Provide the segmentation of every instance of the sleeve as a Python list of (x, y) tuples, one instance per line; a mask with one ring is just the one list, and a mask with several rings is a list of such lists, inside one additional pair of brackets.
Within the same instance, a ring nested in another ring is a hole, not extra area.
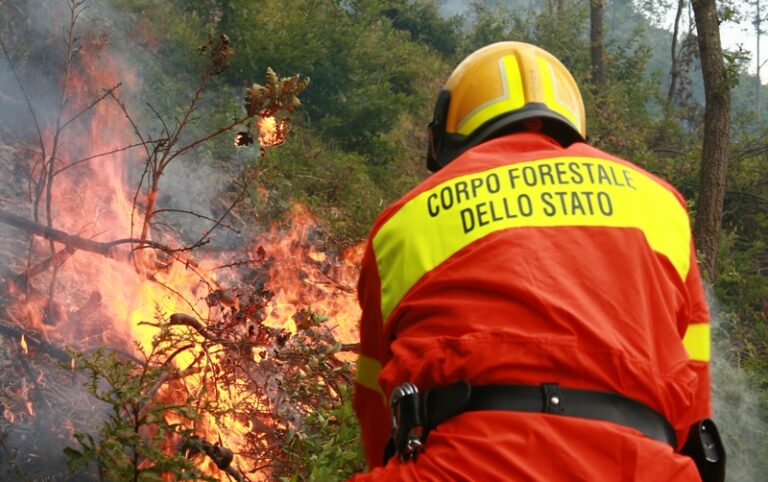
[(689, 356), (689, 364), (691, 368), (697, 375), (697, 387), (694, 402), (689, 413), (689, 424), (712, 416), (711, 401), (711, 379), (710, 370), (711, 336), (710, 313), (694, 247), (691, 247), (691, 262), (689, 272), (686, 279), (686, 288), (688, 292), (689, 306), (688, 324), (683, 335), (683, 343)]
[(358, 297), (362, 311), (360, 323), (360, 347), (356, 372), (354, 406), (359, 423), (366, 456), (369, 468), (374, 468), (383, 464), (384, 449), (391, 433), (391, 421), (386, 398), (378, 382), (378, 376), (384, 363), (388, 350), (383, 329), (383, 322), (381, 312), (381, 286), (372, 245), (369, 239), (363, 259), (358, 287)]

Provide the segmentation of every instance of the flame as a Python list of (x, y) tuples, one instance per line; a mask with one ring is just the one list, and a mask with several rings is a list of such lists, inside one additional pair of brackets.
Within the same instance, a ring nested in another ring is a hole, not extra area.
[(305, 206), (294, 204), (291, 215), (291, 229), (287, 232), (275, 227), (265, 239), (275, 260), (269, 274), (275, 296), (267, 316), (273, 325), (295, 330), (295, 322), (289, 317), (299, 310), (310, 307), (313, 311), (329, 317), (335, 324), (335, 335), (344, 344), (357, 339), (357, 324), (359, 313), (355, 291), (359, 263), (362, 252), (362, 245), (347, 250), (333, 263), (329, 262), (328, 254), (318, 250), (312, 242), (313, 233), (319, 228), (319, 222)]
[(257, 118), (256, 125), (259, 132), (258, 140), (261, 147), (272, 147), (284, 143), (286, 140), (286, 136), (289, 124), (287, 119), (278, 120), (273, 116), (265, 116)]
[(20, 341), (20, 346), (24, 354), (28, 355), (28, 347), (24, 334), (22, 333)]
[(5, 402), (3, 402), (3, 416), (8, 422), (13, 423), (17, 420), (9, 405)]
[[(193, 261), (180, 255), (162, 256), (151, 250), (130, 251), (127, 247), (111, 258), (79, 251), (67, 260), (58, 275), (58, 301), (63, 307), (57, 317), (48, 312), (47, 296), (26, 299), (17, 316), (59, 343), (79, 350), (104, 345), (131, 351), (134, 343), (146, 353), (150, 351), (160, 321), (167, 321), (173, 314), (185, 313), (198, 320), (211, 320), (238, 304), (237, 296), (230, 295), (217, 275), (222, 259), (242, 257), (243, 253), (218, 253)], [(86, 127), (69, 126), (78, 141), (62, 145), (60, 158), (74, 160), (113, 151), (96, 162), (79, 164), (55, 177), (53, 218), (57, 229), (101, 242), (135, 236), (146, 199), (136, 195), (135, 178), (128, 175), (129, 168), (141, 171), (143, 159), (116, 148), (132, 144), (134, 130), (114, 102), (102, 101), (89, 110), (90, 120)], [(320, 222), (303, 206), (295, 205), (288, 226), (275, 227), (244, 248), (248, 258), (270, 262), (267, 284), (275, 293), (262, 307), (267, 326), (296, 331), (295, 313), (308, 309), (328, 317), (340, 343), (355, 342), (359, 311), (354, 290), (362, 248), (357, 247), (335, 254), (318, 247), (314, 237)], [(70, 104), (69, 118), (93, 101), (93, 95), (117, 84), (118, 76), (126, 89), (132, 88), (134, 77), (108, 56), (83, 53), (84, 75), (71, 75), (69, 92), (83, 93)], [(204, 391), (215, 391), (218, 402), (230, 407), (264, 407), (266, 402), (239, 386), (219, 385), (209, 373), (190, 373), (178, 380), (164, 385), (157, 393), (159, 399), (177, 402)], [(222, 416), (196, 421), (194, 428), (198, 435), (238, 453), (259, 430), (257, 419)], [(259, 145), (265, 148), (283, 143), (289, 126), (287, 120), (264, 116), (257, 121)], [(203, 355), (204, 336), (200, 333), (197, 345), (174, 358), (175, 369), (183, 371)], [(85, 304), (88, 293), (99, 293), (99, 317), (78, 316), (78, 309)], [(199, 461), (206, 474), (228, 481), (230, 476), (221, 472), (208, 456)], [(177, 413), (168, 412), (166, 421), (188, 426), (189, 421)], [(170, 246), (181, 243), (152, 231), (150, 237)], [(248, 472), (249, 461), (236, 456), (232, 467)], [(254, 327), (251, 319), (231, 328), (247, 334)], [(222, 293), (215, 306), (209, 304), (211, 292)], [(16, 418), (5, 402), (3, 416), (9, 420)], [(24, 397), (27, 412), (34, 417), (33, 405)], [(26, 354), (28, 348), (23, 334), (20, 344)], [(254, 361), (261, 356), (254, 350)], [(73, 358), (69, 368), (76, 369)]]

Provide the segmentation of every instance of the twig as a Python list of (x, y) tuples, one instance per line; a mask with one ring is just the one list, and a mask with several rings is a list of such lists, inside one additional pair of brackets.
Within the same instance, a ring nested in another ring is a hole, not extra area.
[(67, 121), (62, 124), (59, 129), (63, 130), (73, 122), (95, 106), (105, 98), (110, 95), (122, 85), (122, 82), (118, 82), (115, 86), (107, 90), (99, 97), (95, 99), (88, 105), (75, 114)]
[(351, 352), (358, 353), (360, 348), (360, 343), (352, 343), (348, 344), (342, 344), (339, 350), (340, 351)]
[(187, 447), (188, 455), (195, 455), (196, 452), (201, 451), (206, 455), (212, 459), (219, 469), (225, 472), (239, 482), (246, 482), (243, 476), (238, 470), (231, 466), (235, 454), (230, 449), (218, 444), (213, 444), (196, 436), (186, 441)]
[(217, 266), (211, 269), (212, 271), (229, 268), (234, 267), (251, 264), (260, 263), (265, 260), (262, 258), (253, 259), (251, 258), (235, 261), (222, 265)]
[(29, 95), (25, 88), (25, 84), (20, 77), (16, 69), (15, 64), (11, 58), (4, 42), (0, 35), (0, 45), (14, 75), (16, 81), (23, 95), (29, 111), (35, 125), (36, 132), (38, 136), (38, 141), (40, 145), (43, 159), (46, 159), (45, 146), (42, 135), (42, 131)]
[(66, 170), (74, 167), (78, 165), (100, 157), (108, 156), (116, 153), (125, 151), (136, 147), (145, 146), (148, 142), (151, 143), (152, 141), (142, 142), (125, 146), (124, 147), (116, 148), (110, 151), (100, 153), (89, 156), (70, 163), (71, 164), (66, 165), (55, 172), (54, 175), (60, 174)]
[(242, 201), (246, 194), (249, 186), (256, 176), (256, 171), (254, 171), (252, 175), (248, 176), (246, 173), (243, 184), (243, 188), (239, 194), (226, 210), (219, 218), (199, 239), (194, 245), (196, 245), (202, 242), (218, 227), (234, 208), (238, 204)]
[(12, 454), (6, 445), (4, 440), (5, 434), (0, 434), (0, 445), (5, 453), (7, 458), (17, 475), (21, 480), (25, 482), (30, 480), (25, 473), (21, 468), (18, 463), (14, 454)]
[(182, 313), (173, 313), (169, 319), (169, 325), (186, 326), (192, 328), (209, 341), (220, 342), (227, 342), (230, 340), (226, 340), (217, 336), (211, 332), (200, 322), (192, 316)]
[(221, 219), (215, 219), (192, 211), (177, 209), (166, 208), (164, 209), (158, 209), (153, 212), (153, 216), (162, 213), (167, 212), (187, 214), (216, 223), (218, 223), (218, 225), (228, 229), (237, 234), (240, 234), (240, 231), (233, 227), (228, 225), (221, 222)]

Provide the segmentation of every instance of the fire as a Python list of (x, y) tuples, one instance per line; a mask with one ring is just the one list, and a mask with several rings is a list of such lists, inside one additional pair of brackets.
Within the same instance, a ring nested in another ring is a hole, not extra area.
[(20, 346), (25, 355), (28, 355), (28, 347), (24, 334), (22, 333), (20, 341)]
[[(271, 247), (269, 251), (275, 254), (276, 262), (270, 270), (270, 279), (275, 280), (275, 299), (267, 318), (285, 326), (285, 318), (300, 309), (311, 306), (313, 310), (328, 315), (336, 324), (336, 334), (340, 342), (352, 343), (356, 338), (357, 321), (359, 315), (355, 291), (358, 268), (362, 252), (362, 245), (349, 249), (340, 255), (337, 260), (331, 262), (327, 253), (317, 250), (312, 241), (313, 232), (319, 228), (319, 222), (305, 206), (294, 205), (292, 216), (292, 230), (288, 233), (282, 233), (275, 227), (268, 238)], [(295, 330), (295, 324), (291, 319), (286, 327)]]
[(285, 142), (289, 124), (287, 119), (278, 120), (273, 116), (264, 116), (258, 118), (256, 125), (259, 132), (258, 139), (261, 147), (272, 147), (281, 144)]
[[(265, 330), (273, 329), (278, 340), (286, 333), (295, 333), (302, 314), (310, 311), (326, 317), (339, 343), (355, 342), (358, 314), (355, 285), (362, 250), (360, 246), (338, 253), (319, 248), (315, 239), (320, 224), (304, 206), (295, 205), (288, 226), (276, 227), (247, 243), (241, 252), (207, 252), (204, 258), (194, 252), (169, 254), (125, 244), (107, 256), (78, 251), (68, 255), (57, 274), (57, 308), (41, 293), (29, 293), (15, 315), (52, 342), (84, 352), (98, 346), (111, 346), (138, 358), (156, 348), (156, 338), (163, 328), (188, 343), (169, 363), (178, 379), (163, 383), (156, 390), (157, 399), (178, 404), (208, 396), (232, 411), (192, 422), (179, 411), (166, 413), (166, 422), (182, 424), (211, 446), (199, 463), (207, 474), (229, 481), (226, 469), (211, 454), (233, 451), (232, 470), (252, 473), (250, 462), (241, 454), (269, 421), (243, 413), (252, 410), (268, 412), (273, 401), (249, 392), (248, 380), (243, 373), (219, 373), (232, 367), (246, 371), (247, 366), (230, 365), (236, 347), (245, 353), (252, 366), (270, 355), (266, 354)], [(134, 76), (108, 55), (86, 51), (82, 56), (83, 75), (71, 74), (68, 92), (82, 94), (68, 104), (67, 119), (86, 109), (88, 122), (86, 126), (69, 125), (73, 142), (62, 144), (59, 158), (77, 160), (112, 151), (95, 162), (82, 162), (63, 170), (53, 181), (52, 217), (56, 229), (100, 242), (138, 236), (140, 220), (149, 198), (158, 194), (137, 194), (135, 179), (142, 171), (144, 159), (118, 147), (132, 144), (134, 129), (116, 103), (105, 100), (89, 107), (94, 97), (122, 83), (120, 89), (133, 89)], [(264, 270), (264, 284), (271, 290), (244, 292), (238, 272), (219, 270), (221, 265), (244, 256), (250, 257), (252, 270)], [(259, 146), (267, 148), (286, 142), (288, 120), (261, 116), (257, 122)], [(148, 239), (170, 246), (183, 245), (170, 230), (148, 233)], [(34, 245), (32, 251), (39, 257), (52, 256), (47, 242)], [(22, 395), (28, 415), (35, 416), (33, 403), (27, 399), (29, 386), (25, 384)], [(4, 401), (3, 416), (12, 423), (23, 411), (15, 413)], [(20, 347), (28, 355), (27, 341), (22, 333)], [(176, 450), (179, 440), (168, 441), (168, 451)], [(88, 306), (99, 315), (90, 317), (84, 307)], [(229, 384), (219, 383), (221, 379), (242, 382)], [(39, 174), (40, 165), (30, 168)], [(76, 370), (74, 358), (69, 367)], [(67, 247), (56, 244), (56, 251)], [(55, 135), (49, 132), (48, 143)]]

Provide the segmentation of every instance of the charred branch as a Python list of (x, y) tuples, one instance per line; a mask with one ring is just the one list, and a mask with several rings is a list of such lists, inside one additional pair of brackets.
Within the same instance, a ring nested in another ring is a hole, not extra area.
[(217, 443), (213, 444), (205, 440), (198, 437), (193, 437), (186, 440), (180, 450), (188, 457), (193, 457), (198, 454), (202, 453), (211, 458), (218, 468), (222, 470), (239, 482), (245, 482), (243, 475), (230, 464), (234, 459), (234, 455), (233, 451)]
[(348, 344), (342, 344), (339, 351), (350, 352), (358, 353), (360, 348), (360, 344), (358, 343), (352, 343)]
[(0, 222), (4, 223), (53, 241), (59, 242), (73, 248), (108, 256), (113, 246), (109, 243), (102, 243), (82, 238), (78, 236), (71, 235), (62, 231), (39, 224), (28, 220), (20, 216), (4, 211), (0, 211)]
[(186, 326), (192, 328), (202, 336), (208, 340), (216, 342), (227, 341), (217, 336), (205, 327), (200, 321), (189, 315), (182, 313), (175, 313), (169, 317), (169, 325)]
[(143, 240), (128, 238), (107, 242), (100, 242), (91, 240), (67, 233), (63, 231), (34, 222), (20, 216), (10, 213), (6, 211), (0, 210), (0, 222), (23, 230), (27, 232), (44, 238), (53, 241), (61, 243), (73, 249), (77, 249), (109, 257), (114, 257), (113, 249), (117, 246), (124, 244), (131, 244), (140, 247), (157, 249), (169, 253), (173, 253), (189, 249), (190, 248), (174, 249), (160, 243), (154, 242), (150, 240)]
[(29, 281), (36, 276), (52, 268), (59, 267), (68, 259), (72, 256), (76, 250), (73, 246), (68, 246), (63, 249), (55, 253), (41, 262), (29, 268), (26, 272), (13, 276), (7, 276), (6, 281), (10, 284), (14, 284), (22, 290), (26, 290), (28, 286)]
[(57, 360), (64, 363), (71, 363), (73, 359), (66, 350), (38, 338), (38, 334), (30, 330), (28, 330), (12, 325), (5, 321), (0, 320), (0, 334), (19, 340), (23, 334), (28, 345), (35, 346), (38, 351), (45, 353)]

